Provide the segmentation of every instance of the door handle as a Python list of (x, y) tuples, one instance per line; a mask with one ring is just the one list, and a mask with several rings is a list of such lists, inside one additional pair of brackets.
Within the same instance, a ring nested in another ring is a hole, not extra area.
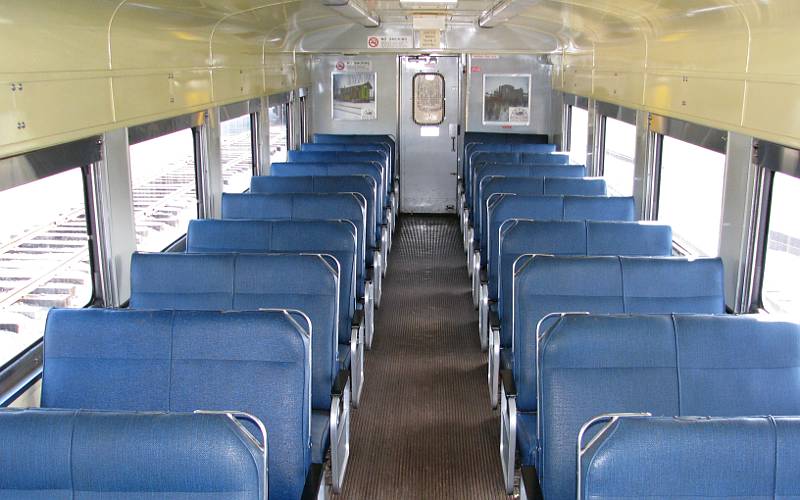
[(454, 137), (451, 138), (452, 142), (452, 152), (455, 152), (456, 150), (456, 138)]

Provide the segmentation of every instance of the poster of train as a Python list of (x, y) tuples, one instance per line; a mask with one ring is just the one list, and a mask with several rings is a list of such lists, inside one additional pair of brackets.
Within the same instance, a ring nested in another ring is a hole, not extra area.
[(528, 125), (530, 121), (530, 88), (531, 74), (485, 74), (483, 80), (483, 125)]
[(376, 91), (376, 82), (377, 78), (375, 72), (332, 72), (332, 119), (337, 120), (377, 120)]

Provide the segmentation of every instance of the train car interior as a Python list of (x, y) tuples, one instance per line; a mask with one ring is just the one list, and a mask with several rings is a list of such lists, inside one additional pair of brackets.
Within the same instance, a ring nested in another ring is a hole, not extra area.
[(559, 500), (800, 498), (800, 54), (800, 2), (793, 0), (0, 0), (0, 332), (0, 499), (534, 499)]

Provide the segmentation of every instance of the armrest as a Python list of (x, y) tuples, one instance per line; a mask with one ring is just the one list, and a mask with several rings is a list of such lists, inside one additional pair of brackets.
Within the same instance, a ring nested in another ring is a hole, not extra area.
[(334, 381), (333, 387), (331, 391), (331, 396), (337, 396), (342, 397), (347, 386), (350, 376), (350, 369), (344, 370), (339, 370), (337, 375)]
[(363, 309), (355, 309), (353, 317), (351, 323), (351, 327), (359, 327), (363, 324), (364, 320), (364, 313)]
[(494, 310), (490, 308), (489, 313), (489, 324), (491, 329), (496, 329), (494, 330), (500, 329), (501, 323), (498, 313)]
[(543, 496), (536, 469), (534, 466), (522, 466), (521, 471), (521, 488), (524, 488), (525, 498), (529, 500), (543, 500)]
[(485, 266), (480, 268), (480, 275), (479, 273), (481, 283), (488, 283), (488, 271), (486, 267)]
[(500, 370), (501, 383), (506, 396), (515, 397), (517, 396), (516, 389), (513, 374), (510, 370)]
[(316, 500), (324, 477), (322, 464), (311, 464), (307, 476), (303, 491), (301, 497), (302, 500)]

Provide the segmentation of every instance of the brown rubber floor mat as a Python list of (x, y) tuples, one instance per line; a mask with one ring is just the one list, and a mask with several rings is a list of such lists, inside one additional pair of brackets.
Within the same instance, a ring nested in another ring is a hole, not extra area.
[(402, 216), (396, 231), (380, 309), (377, 314), (373, 348), (366, 354), (365, 385), (360, 407), (353, 412), (350, 461), (341, 498), (357, 499), (507, 498), (503, 489), (499, 459), (499, 420), (489, 407), (486, 379), (485, 356), (480, 350), (477, 328), (477, 314), (472, 305), (470, 288), (457, 220), (454, 216)]

